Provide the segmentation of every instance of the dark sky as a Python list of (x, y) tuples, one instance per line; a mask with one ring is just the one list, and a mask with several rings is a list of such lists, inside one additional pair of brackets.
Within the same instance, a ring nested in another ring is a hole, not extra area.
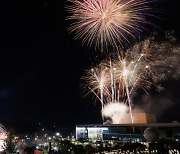
[[(88, 98), (84, 98), (82, 90), (80, 87), (80, 78), (83, 74), (84, 70), (90, 66), (93, 59), (98, 55), (97, 51), (91, 51), (86, 47), (82, 47), (80, 41), (74, 40), (72, 35), (68, 35), (67, 29), (69, 25), (65, 21), (65, 0), (8, 0), (10, 1), (1, 2), (0, 7), (0, 93), (0, 119), (3, 124), (12, 127), (18, 130), (26, 131), (35, 130), (41, 121), (43, 127), (47, 127), (51, 128), (55, 125), (59, 127), (75, 126), (75, 124), (90, 123), (97, 123), (101, 122), (99, 110), (99, 106), (93, 103), (93, 99)], [(161, 8), (166, 12), (156, 24), (161, 28), (161, 31), (174, 29), (176, 37), (180, 37), (179, 23), (180, 12), (179, 8), (180, 4), (179, 0), (165, 0), (156, 5)], [(179, 101), (180, 81), (169, 81), (165, 83), (166, 89), (166, 93), (171, 93), (171, 97), (174, 105), (160, 117), (160, 121), (165, 121), (180, 120), (179, 110), (180, 106)]]

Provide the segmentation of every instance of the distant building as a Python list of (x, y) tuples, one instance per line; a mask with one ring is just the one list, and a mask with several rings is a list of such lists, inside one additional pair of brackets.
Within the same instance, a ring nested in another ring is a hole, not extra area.
[(131, 124), (130, 120), (129, 123), (117, 124), (99, 124), (81, 125), (77, 125), (76, 128), (76, 139), (85, 138), (83, 139), (96, 140), (107, 141), (111, 140), (120, 141), (136, 141), (138, 142), (147, 141), (144, 136), (144, 133), (147, 128), (153, 129), (158, 132), (158, 136), (160, 139), (162, 138), (174, 140), (180, 142), (180, 123), (176, 122), (170, 123), (157, 123), (156, 120), (156, 116), (152, 114), (141, 113), (133, 114), (134, 118), (134, 124)]
[(131, 140), (139, 142), (144, 141), (146, 141), (143, 135), (145, 130), (148, 128), (152, 128), (156, 130), (159, 134), (159, 138), (171, 139), (180, 142), (180, 123), (151, 123), (147, 124), (128, 124), (108, 125), (95, 124), (87, 125), (77, 125), (76, 128), (76, 139), (85, 138), (83, 139), (97, 140), (101, 140), (105, 141), (108, 140), (125, 141), (129, 141)]

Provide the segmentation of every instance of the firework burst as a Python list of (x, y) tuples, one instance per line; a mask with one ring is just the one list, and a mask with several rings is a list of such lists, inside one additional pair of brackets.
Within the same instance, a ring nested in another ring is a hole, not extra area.
[(150, 1), (146, 0), (67, 0), (71, 3), (67, 6), (67, 10), (70, 15), (67, 18), (67, 20), (71, 20), (72, 22), (69, 29), (70, 33), (75, 33), (75, 39), (81, 39), (83, 44), (91, 45), (95, 43), (95, 47), (102, 49), (107, 48), (110, 44), (110, 46), (118, 48), (118, 45), (122, 47), (126, 44), (130, 44), (130, 38), (136, 39), (140, 37), (140, 34), (144, 28), (143, 26), (146, 22), (146, 24), (151, 24), (145, 20), (145, 17), (150, 15), (150, 11), (151, 9), (148, 4), (157, 0)]
[(89, 71), (87, 71), (87, 76), (84, 77), (88, 83), (88, 85), (91, 90), (97, 97), (101, 101), (102, 107), (102, 112), (104, 112), (104, 106), (107, 112), (107, 105), (109, 104), (121, 102), (129, 106), (130, 115), (133, 123), (132, 110), (132, 103), (131, 98), (135, 91), (135, 89), (139, 88), (143, 89), (148, 94), (148, 89), (152, 86), (156, 87), (158, 91), (163, 89), (161, 85), (158, 85), (159, 81), (165, 80), (167, 76), (167, 78), (171, 77), (178, 78), (180, 75), (180, 69), (178, 64), (180, 60), (180, 48), (176, 43), (170, 42), (155, 43), (153, 39), (148, 39), (143, 42), (136, 45), (130, 50), (126, 52), (121, 52), (114, 57), (109, 58), (100, 64)]

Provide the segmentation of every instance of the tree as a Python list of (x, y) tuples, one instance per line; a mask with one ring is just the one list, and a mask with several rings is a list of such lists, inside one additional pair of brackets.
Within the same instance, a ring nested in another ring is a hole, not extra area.
[(84, 148), (86, 152), (84, 153), (90, 154), (91, 153), (95, 153), (96, 151), (94, 147), (90, 144), (89, 144), (84, 147)]
[(16, 151), (17, 147), (17, 143), (15, 139), (15, 134), (14, 136), (15, 132), (14, 129), (11, 128), (8, 132), (7, 137), (5, 140), (4, 147), (4, 152), (7, 154), (13, 154), (18, 153)]
[(69, 140), (61, 140), (60, 143), (60, 152), (64, 154), (64, 153), (69, 154), (67, 153), (71, 153), (71, 152), (73, 145)]
[(86, 153), (84, 147), (81, 145), (75, 145), (74, 148), (74, 154), (85, 154)]

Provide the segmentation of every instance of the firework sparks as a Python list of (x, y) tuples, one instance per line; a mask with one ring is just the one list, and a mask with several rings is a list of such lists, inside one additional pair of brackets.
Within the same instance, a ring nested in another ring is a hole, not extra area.
[(140, 34), (144, 28), (143, 25), (146, 24), (151, 24), (145, 20), (145, 17), (149, 15), (151, 9), (148, 4), (156, 0), (151, 1), (143, 0), (67, 0), (71, 3), (67, 6), (67, 10), (70, 15), (66, 19), (73, 21), (69, 29), (70, 33), (75, 33), (75, 39), (82, 39), (82, 44), (86, 44), (91, 46), (93, 44), (101, 49), (103, 49), (110, 45), (117, 48), (119, 46), (123, 47), (125, 43), (126, 44), (130, 43), (129, 38), (137, 39), (141, 36)]
[[(152, 39), (148, 39), (143, 42), (136, 45), (130, 50), (126, 52), (122, 52), (115, 58), (107, 58), (110, 59), (101, 63), (101, 64), (87, 72), (86, 80), (87, 80), (89, 86), (93, 92), (100, 99), (102, 106), (102, 116), (106, 115), (108, 108), (108, 104), (120, 102), (129, 106), (129, 110), (131, 118), (133, 123), (132, 107), (132, 103), (131, 98), (134, 93), (136, 88), (142, 88), (146, 93), (151, 86), (155, 86), (159, 92), (161, 90), (164, 88), (156, 83), (170, 77), (178, 78), (180, 75), (180, 69), (178, 64), (180, 60), (180, 47), (173, 42), (169, 42), (155, 43)], [(172, 74), (172, 69), (174, 71)]]

